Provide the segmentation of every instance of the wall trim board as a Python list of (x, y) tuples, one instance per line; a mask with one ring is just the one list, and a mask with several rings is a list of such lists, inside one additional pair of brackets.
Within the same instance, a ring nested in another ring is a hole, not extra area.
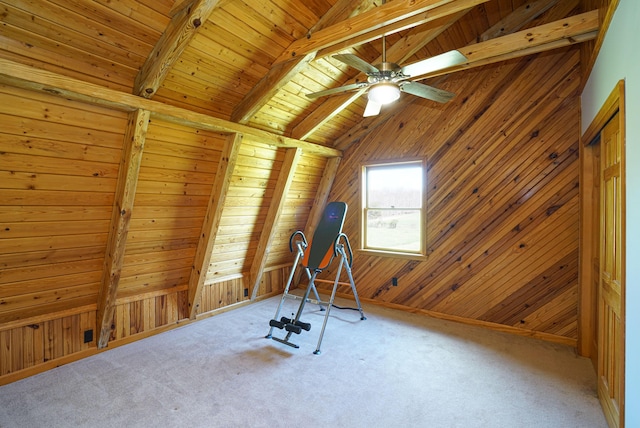
[(116, 305), (134, 302), (147, 299), (181, 292), (181, 291), (185, 291), (188, 289), (188, 285), (184, 284), (183, 285), (171, 288), (154, 291), (142, 294), (136, 294), (131, 296), (119, 297), (116, 300)]
[(139, 340), (159, 334), (190, 323), (195, 322), (186, 318), (174, 323), (132, 335), (122, 339), (114, 340), (110, 340), (107, 346), (99, 350), (95, 344), (89, 349), (80, 351), (36, 365), (0, 376), (0, 386), (8, 384), (40, 373), (95, 355), (99, 354), (124, 345), (135, 342)]
[(89, 305), (81, 306), (70, 309), (45, 314), (3, 323), (0, 324), (0, 331), (23, 327), (65, 317), (95, 311), (97, 310), (97, 304), (91, 304)]
[[(541, 340), (577, 348), (577, 340), (570, 338), (547, 333), (524, 329), (509, 326), (501, 324), (461, 317), (423, 309), (415, 308), (403, 305), (375, 300), (368, 298), (359, 297), (361, 302), (381, 307), (398, 310), (409, 313), (413, 313), (438, 319), (455, 322), (467, 325), (482, 327), (487, 329)], [(336, 292), (336, 296), (347, 299), (353, 300), (353, 295), (349, 293)], [(317, 289), (320, 294), (326, 293), (327, 290)]]
[(624, 105), (625, 89), (625, 80), (619, 80), (586, 130), (581, 136), (580, 158), (581, 162), (580, 173), (580, 187), (581, 191), (580, 202), (580, 241), (581, 239), (579, 262), (579, 299), (578, 312), (579, 316), (578, 351), (580, 355), (591, 358), (595, 366), (597, 357), (592, 348), (595, 339), (593, 331), (596, 321), (591, 318), (590, 308), (596, 304), (597, 296), (592, 295), (590, 287), (593, 280), (592, 263), (593, 254), (590, 244), (592, 225), (594, 220), (591, 210), (592, 199), (591, 192), (594, 185), (593, 178), (587, 170), (592, 167), (593, 155), (589, 148), (594, 139), (598, 137), (606, 124)]

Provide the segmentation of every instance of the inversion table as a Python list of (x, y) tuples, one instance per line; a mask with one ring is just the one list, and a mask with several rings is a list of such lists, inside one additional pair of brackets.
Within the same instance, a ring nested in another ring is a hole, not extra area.
[[(360, 303), (351, 271), (352, 259), (352, 251), (346, 234), (342, 233), (342, 229), (347, 209), (347, 204), (343, 202), (331, 202), (327, 206), (311, 241), (308, 244), (303, 231), (296, 231), (291, 235), (289, 245), (292, 253), (294, 249), (294, 242), (297, 249), (295, 260), (284, 291), (274, 317), (269, 321), (270, 329), (266, 337), (295, 348), (300, 347), (296, 344), (289, 341), (293, 333), (300, 334), (302, 330), (309, 331), (312, 325), (300, 320), (306, 302), (319, 305), (322, 311), (326, 308), (322, 327), (316, 349), (313, 354), (320, 354), (320, 348), (330, 311), (333, 306), (342, 309), (354, 309), (360, 312), (361, 320), (366, 320)], [(330, 265), (335, 256), (340, 256), (339, 265), (329, 301), (322, 301), (319, 296), (315, 284), (317, 275)], [(333, 305), (341, 273), (342, 268), (346, 270), (355, 299), (358, 308), (343, 308)], [(303, 268), (309, 280), (305, 292), (302, 297), (289, 292), (296, 271), (299, 265)], [(286, 299), (300, 300), (300, 304), (296, 314), (292, 319), (284, 317), (278, 318)], [(273, 336), (274, 328), (287, 330), (286, 336), (281, 339)], [(309, 297), (313, 291), (315, 299)]]

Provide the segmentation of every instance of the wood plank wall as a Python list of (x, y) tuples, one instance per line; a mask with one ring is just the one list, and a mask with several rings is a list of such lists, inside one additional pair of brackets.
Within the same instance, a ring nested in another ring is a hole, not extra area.
[(214, 133), (183, 127), (153, 120), (149, 125), (140, 170), (138, 183), (126, 248), (125, 258), (117, 297), (125, 297), (187, 285), (208, 201), (225, 137)]
[(126, 119), (126, 114), (80, 104), (53, 97), (2, 86), (0, 90), (0, 201), (0, 323), (27, 317), (96, 303), (96, 296), (100, 283), (111, 209), (116, 185)]
[[(360, 243), (358, 209), (360, 205), (359, 171), (364, 161), (427, 157), (428, 166), (427, 261), (419, 261), (371, 256), (355, 252), (353, 272), (360, 297), (376, 302), (506, 329), (575, 345), (577, 336), (579, 87), (580, 81), (579, 48), (565, 49), (482, 68), (471, 76), (460, 73), (438, 81), (438, 86), (459, 94), (451, 103), (440, 107), (419, 99), (345, 152), (329, 199), (346, 201), (350, 207), (344, 229), (356, 249)], [(324, 275), (333, 278), (336, 274), (329, 268)], [(391, 277), (398, 277), (398, 286), (392, 286)], [(344, 287), (339, 291), (347, 296), (351, 293)]]
[[(70, 310), (45, 314), (29, 319), (0, 324), (0, 385), (25, 377), (92, 354), (97, 352), (95, 334), (92, 340), (85, 342), (84, 332), (96, 329), (96, 309), (94, 304)], [(178, 291), (172, 290), (168, 292), (158, 292), (118, 299), (114, 316), (110, 347), (117, 346), (162, 332), (188, 321), (187, 290)], [(210, 284), (203, 289), (199, 315), (208, 316), (246, 300), (243, 294), (244, 280), (240, 277), (236, 279)], [(280, 293), (289, 274), (290, 268), (281, 268), (268, 271), (263, 277), (259, 290), (259, 296), (267, 296)]]
[[(97, 352), (96, 311), (110, 221), (128, 114), (72, 101), (50, 95), (2, 86), (0, 95), (0, 385)], [(109, 346), (117, 346), (189, 322), (188, 281), (226, 135), (152, 120), (146, 136), (113, 318)], [(293, 174), (291, 190), (284, 198), (282, 216), (273, 224), (265, 224), (286, 150), (248, 138), (242, 142), (233, 175), (196, 316), (208, 316), (250, 300), (250, 272), (260, 234), (273, 226), (272, 251), (267, 251), (264, 273), (259, 280), (256, 295), (261, 298), (281, 292), (288, 277), (292, 258), (287, 245), (291, 232), (305, 228), (327, 160), (321, 156), (302, 153)]]

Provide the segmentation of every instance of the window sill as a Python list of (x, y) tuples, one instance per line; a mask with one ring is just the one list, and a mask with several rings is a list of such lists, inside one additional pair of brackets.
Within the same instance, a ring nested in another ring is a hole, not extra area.
[(410, 260), (426, 261), (428, 256), (419, 254), (412, 253), (398, 252), (379, 250), (363, 249), (359, 249), (355, 251), (359, 254), (372, 256), (383, 257), (398, 258)]

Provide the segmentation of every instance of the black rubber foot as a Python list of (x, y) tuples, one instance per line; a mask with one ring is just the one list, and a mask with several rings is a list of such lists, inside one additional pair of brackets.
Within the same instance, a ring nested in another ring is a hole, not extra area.
[(321, 353), (321, 351), (319, 350), (315, 350), (313, 353), (313, 354), (318, 355), (322, 354)]

